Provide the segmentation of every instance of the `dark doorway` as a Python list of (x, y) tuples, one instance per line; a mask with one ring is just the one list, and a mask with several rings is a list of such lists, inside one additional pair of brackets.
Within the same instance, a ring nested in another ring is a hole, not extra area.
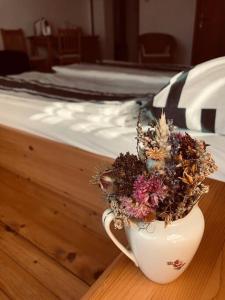
[(192, 59), (192, 64), (194, 65), (210, 59), (225, 55), (225, 0), (197, 0), (196, 4), (196, 8), (195, 27), (193, 44)]
[(139, 0), (113, 0), (113, 16), (114, 26), (114, 59), (120, 61), (125, 61), (138, 62), (138, 45), (139, 23)]

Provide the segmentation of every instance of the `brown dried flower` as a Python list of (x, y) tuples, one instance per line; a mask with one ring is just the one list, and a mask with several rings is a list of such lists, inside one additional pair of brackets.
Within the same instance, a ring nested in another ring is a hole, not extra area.
[(117, 196), (131, 196), (133, 191), (133, 185), (138, 175), (143, 174), (141, 173), (146, 172), (146, 167), (144, 163), (140, 160), (138, 159), (136, 155), (133, 155), (128, 152), (124, 155), (125, 154), (120, 154), (120, 155), (114, 162), (112, 166), (113, 166), (113, 177), (115, 178), (115, 182), (114, 183), (116, 188), (116, 192), (115, 192)]

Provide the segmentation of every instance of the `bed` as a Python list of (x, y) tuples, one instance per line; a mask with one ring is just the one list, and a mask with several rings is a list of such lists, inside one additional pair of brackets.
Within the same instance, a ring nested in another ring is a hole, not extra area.
[[(104, 208), (104, 204), (95, 186), (89, 184), (90, 178), (96, 167), (109, 163), (121, 152), (136, 152), (135, 134), (136, 118), (140, 103), (157, 92), (167, 84), (174, 72), (145, 71), (109, 69), (105, 69), (83, 66), (74, 67), (67, 69), (55, 69), (56, 74), (44, 74), (32, 72), (0, 79), (0, 176), (2, 184), (6, 184), (16, 191), (19, 195), (25, 193), (23, 189), (29, 191), (29, 196), (38, 203), (34, 211), (29, 201), (19, 203), (16, 211), (22, 211), (24, 206), (30, 207), (33, 218), (43, 218), (43, 224), (60, 239), (53, 242), (38, 235), (34, 225), (25, 230), (21, 226), (21, 218), (16, 213), (10, 218), (0, 216), (0, 221), (36, 246), (74, 275), (86, 285), (82, 285), (75, 298), (79, 298), (116, 256), (118, 252), (105, 236), (100, 221), (100, 216)], [(221, 169), (212, 178), (225, 181), (224, 153), (225, 137), (221, 135), (202, 133), (206, 142), (210, 144), (211, 149)], [(75, 224), (70, 220), (66, 225), (60, 217), (61, 211), (69, 220), (74, 219), (81, 227), (78, 235), (83, 242), (76, 241), (76, 228), (70, 229)], [(53, 215), (48, 215), (42, 207), (48, 206), (48, 201), (57, 203), (57, 209), (53, 206)], [(199, 136), (199, 132), (189, 132), (193, 135)], [(6, 197), (13, 198), (9, 190)], [(64, 238), (62, 228), (68, 232)], [(67, 243), (62, 246), (61, 242), (65, 239)], [(85, 244), (85, 238), (91, 241)], [(81, 233), (86, 237), (82, 240)]]

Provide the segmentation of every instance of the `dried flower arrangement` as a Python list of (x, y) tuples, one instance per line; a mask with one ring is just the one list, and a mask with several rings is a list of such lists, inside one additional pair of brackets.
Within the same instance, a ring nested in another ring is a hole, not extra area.
[(93, 182), (98, 184), (104, 193), (105, 197), (114, 213), (115, 217), (114, 224), (116, 228), (122, 228), (124, 224), (129, 224), (129, 220), (149, 222), (155, 219), (163, 221), (167, 224), (175, 220), (182, 218), (188, 214), (203, 194), (208, 192), (208, 187), (203, 182), (207, 176), (214, 172), (217, 168), (211, 154), (206, 150), (207, 146), (205, 142), (201, 140), (193, 139), (189, 134), (176, 132), (172, 122), (166, 120), (165, 114), (162, 113), (161, 118), (157, 121), (152, 122), (149, 126), (147, 131), (144, 131), (139, 118), (137, 125), (137, 156), (129, 153), (119, 155), (110, 167), (97, 173), (93, 178)]

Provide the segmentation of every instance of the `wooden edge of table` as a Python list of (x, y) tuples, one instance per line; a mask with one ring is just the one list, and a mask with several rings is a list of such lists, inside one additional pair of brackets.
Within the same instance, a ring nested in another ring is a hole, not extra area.
[(104, 208), (104, 202), (101, 197), (101, 193), (90, 181), (97, 168), (103, 165), (109, 165), (112, 161), (112, 159), (74, 147), (68, 144), (64, 144), (59, 142), (18, 129), (13, 128), (0, 124), (0, 166), (16, 174), (28, 179), (57, 193), (67, 197), (74, 201), (76, 200), (84, 206), (90, 207), (91, 205), (95, 211), (101, 213)]
[(0, 123), (0, 134), (4, 131), (11, 134), (18, 135), (22, 136), (22, 135), (28, 139), (33, 139), (38, 140), (43, 143), (44, 142), (52, 145), (56, 147), (57, 146), (58, 146), (65, 149), (63, 150), (69, 149), (67, 150), (73, 151), (77, 151), (87, 156), (90, 156), (99, 160), (103, 160), (107, 162), (112, 162), (113, 159), (106, 156), (94, 153), (72, 145), (68, 143), (62, 143), (64, 142), (54, 140), (54, 138), (45, 137), (42, 135), (31, 133), (30, 131), (26, 131), (22, 129), (19, 129), (5, 125)]
[(225, 238), (225, 183), (214, 180), (207, 180), (210, 184), (210, 193), (203, 198), (200, 202), (200, 206), (204, 214), (206, 223), (204, 236), (199, 248), (193, 260), (184, 273), (175, 281), (169, 284), (163, 285), (157, 284), (147, 279), (135, 265), (126, 257), (121, 253), (87, 292), (81, 300), (94, 299), (149, 299), (171, 299), (175, 300), (196, 299), (225, 299), (225, 248), (224, 244)]

